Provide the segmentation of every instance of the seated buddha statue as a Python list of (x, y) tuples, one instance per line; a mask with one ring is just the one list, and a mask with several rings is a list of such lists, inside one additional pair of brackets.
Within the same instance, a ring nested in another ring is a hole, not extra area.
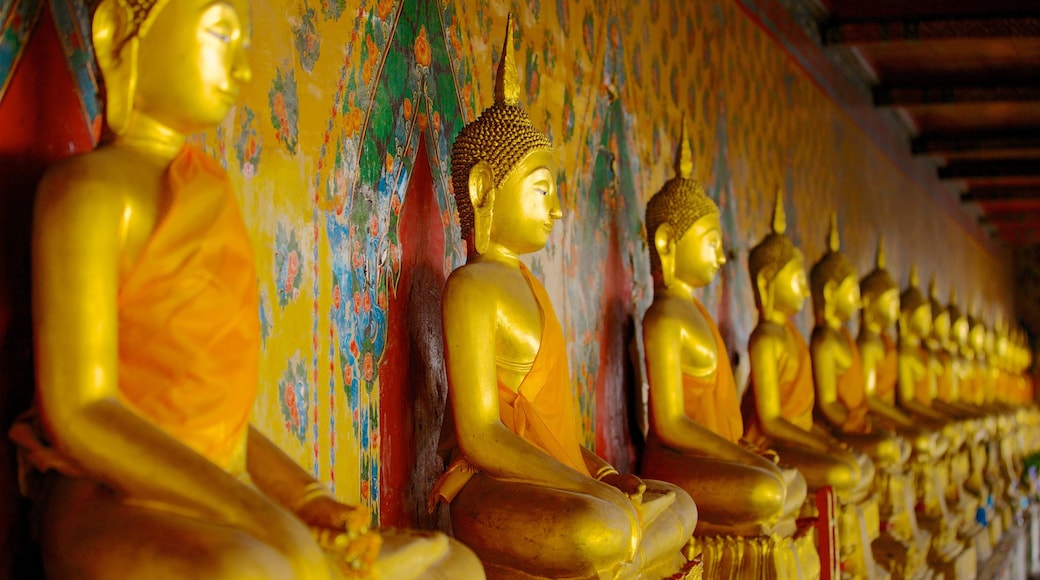
[(622, 474), (581, 444), (563, 333), (545, 289), (519, 258), (543, 248), (562, 212), (558, 196), (553, 151), (548, 138), (534, 127), (519, 101), (520, 87), (509, 23), (496, 80), (494, 104), (461, 130), (453, 145), (451, 162), (454, 193), (468, 253), (467, 263), (450, 274), (443, 291), (443, 334), (451, 421), (441, 448), (450, 453), (450, 464), (431, 494), (431, 508), (439, 501), (449, 502), (453, 533), (476, 552), (492, 577), (665, 577), (676, 573), (686, 563), (684, 553), (697, 522), (697, 508), (686, 492), (673, 485)]
[(483, 577), (480, 563), (469, 550), (437, 533), (413, 538), (405, 533), (378, 534), (368, 530), (368, 510), (344, 504), (249, 424), (259, 374), (260, 326), (253, 250), (229, 180), (219, 164), (186, 143), (186, 135), (213, 127), (225, 117), (251, 73), (246, 55), (250, 32), (250, 12), (245, 0), (102, 0), (93, 21), (94, 48), (105, 80), (108, 124), (115, 136), (113, 142), (50, 167), (39, 186), (33, 227), (32, 270), (37, 402), (10, 430), (18, 451), (24, 492), (31, 493), (46, 575), (56, 578), (319, 578), (384, 576)]
[(813, 267), (810, 274), (811, 292), (816, 322), (810, 342), (814, 382), (816, 389), (816, 414), (827, 423), (836, 437), (869, 456), (882, 469), (901, 465), (909, 458), (909, 446), (905, 439), (877, 429), (869, 415), (870, 405), (866, 395), (865, 377), (859, 348), (845, 324), (861, 309), (860, 290), (855, 270), (841, 252), (836, 214), (832, 214), (828, 240), (829, 250)]
[(829, 485), (843, 503), (857, 503), (870, 493), (874, 472), (873, 463), (837, 440), (813, 419), (815, 393), (809, 347), (790, 317), (800, 312), (809, 293), (803, 255), (784, 234), (787, 225), (782, 199), (778, 191), (771, 232), (749, 253), (749, 269), (760, 319), (749, 340), (749, 354), (751, 362), (750, 388), (744, 394), (745, 439), (756, 446), (775, 449), (785, 462), (797, 468), (804, 476), (811, 492)]
[[(790, 537), (795, 530), (795, 519), (806, 497), (805, 479), (794, 469), (781, 471), (775, 463), (739, 443), (744, 429), (736, 387), (722, 336), (708, 311), (695, 296), (695, 290), (711, 283), (726, 260), (717, 205), (705, 194), (702, 186), (691, 178), (692, 165), (691, 150), (683, 128), (674, 177), (647, 203), (646, 223), (655, 296), (643, 319), (643, 335), (649, 386), (649, 429), (639, 474), (677, 484), (689, 493), (698, 506), (697, 537)], [(705, 553), (705, 574), (715, 576), (738, 575), (736, 571), (719, 570), (724, 564), (712, 561), (712, 553)], [(769, 554), (759, 554), (768, 562)]]

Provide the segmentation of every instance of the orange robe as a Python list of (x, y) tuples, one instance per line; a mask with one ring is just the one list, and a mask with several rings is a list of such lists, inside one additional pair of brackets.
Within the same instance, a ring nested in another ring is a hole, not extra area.
[(876, 379), (875, 395), (882, 401), (892, 406), (896, 405), (896, 397), (898, 378), (898, 350), (894, 340), (886, 334), (881, 334), (881, 338), (884, 344), (884, 356), (876, 368)]
[[(520, 269), (538, 304), (542, 317), (542, 333), (539, 349), (531, 368), (515, 392), (500, 381), (498, 387), (501, 420), (507, 428), (560, 462), (585, 475), (590, 475), (582, 454), (572, 393), (565, 342), (560, 324), (545, 289), (521, 262)], [(478, 469), (469, 463), (456, 449), (455, 459), (434, 486), (428, 504), (431, 509), (440, 500), (450, 503)]]
[(726, 347), (717, 327), (706, 309), (698, 300), (694, 299), (694, 303), (710, 327), (714, 337), (718, 362), (716, 371), (711, 377), (696, 377), (684, 374), (683, 381), (684, 411), (688, 417), (729, 441), (736, 443), (742, 436), (744, 428), (735, 382), (728, 359)]
[[(813, 427), (813, 412), (815, 396), (810, 350), (805, 340), (792, 321), (788, 320), (785, 326), (786, 333), (795, 347), (793, 352), (784, 350), (777, 361), (778, 369), (779, 396), (782, 416), (791, 423), (807, 431), (811, 431)], [(768, 438), (761, 426), (756, 407), (751, 400), (751, 404), (745, 405), (747, 422), (745, 438), (754, 445), (764, 448), (768, 446)], [(752, 380), (751, 393), (756, 388)]]
[(947, 403), (953, 400), (953, 370), (952, 359), (948, 353), (941, 352), (937, 355), (942, 366), (942, 372), (936, 376), (936, 399)]
[(925, 366), (925, 371), (921, 377), (914, 384), (914, 397), (916, 401), (925, 406), (931, 406), (932, 396), (931, 389), (934, 372), (931, 366), (930, 356), (928, 351), (923, 347), (919, 347), (915, 356)]
[(847, 329), (843, 327), (841, 333), (850, 350), (851, 358), (849, 367), (837, 377), (837, 393), (838, 399), (847, 410), (847, 419), (841, 430), (851, 433), (862, 433), (868, 431), (867, 415), (869, 411), (869, 404), (866, 398), (865, 387), (865, 378), (858, 346)]
[[(119, 288), (118, 300), (118, 387), (121, 399), (132, 411), (228, 471), (237, 474), (245, 471), (245, 442), (258, 379), (260, 339), (258, 291), (252, 249), (232, 188), (223, 169), (211, 158), (187, 145), (170, 164), (165, 175), (170, 204)], [(45, 443), (47, 438), (31, 411), (10, 432), (18, 444), (23, 469), (54, 469), (77, 476), (74, 464)]]

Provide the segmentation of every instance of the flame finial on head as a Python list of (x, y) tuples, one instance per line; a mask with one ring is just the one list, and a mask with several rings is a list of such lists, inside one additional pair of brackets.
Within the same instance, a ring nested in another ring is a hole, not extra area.
[(494, 94), (495, 103), (513, 106), (519, 104), (520, 88), (519, 72), (516, 65), (515, 58), (512, 17), (511, 13), (507, 16), (506, 33), (495, 81)]
[(837, 221), (837, 212), (832, 212), (830, 219), (830, 226), (828, 236), (828, 247), (831, 252), (838, 252), (840, 249), (840, 238)]
[(693, 169), (692, 150), (690, 145), (685, 111), (682, 116), (680, 138), (680, 144), (675, 164), (675, 170), (677, 175), (684, 179), (691, 179)]
[(778, 187), (776, 193), (774, 209), (772, 220), (772, 232), (776, 234), (781, 235), (785, 233), (787, 226), (786, 215), (784, 206), (782, 189)]
[(879, 234), (877, 243), (876, 258), (876, 270), (884, 270), (886, 267), (886, 256), (884, 248), (883, 238), (883, 234)]
[(919, 277), (918, 268), (915, 262), (911, 267), (909, 277), (909, 286), (915, 288), (919, 288)]

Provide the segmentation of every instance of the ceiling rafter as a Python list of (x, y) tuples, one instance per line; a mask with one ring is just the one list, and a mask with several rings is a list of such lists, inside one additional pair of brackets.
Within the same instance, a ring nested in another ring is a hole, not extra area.
[(875, 106), (901, 106), (978, 103), (1013, 102), (1029, 102), (1040, 100), (1040, 82), (1027, 82), (1014, 84), (1004, 83), (997, 84), (989, 83), (949, 85), (938, 84), (917, 86), (881, 86), (873, 89), (873, 97)]
[(933, 135), (925, 134), (913, 139), (911, 149), (914, 154), (947, 155), (982, 152), (992, 153), (1007, 152), (1019, 152), (1031, 150), (1040, 150), (1040, 131), (1032, 133), (1012, 133), (979, 135), (965, 134), (943, 135)]
[(980, 179), (1003, 178), (1036, 178), (1040, 183), (1040, 160), (1034, 159), (1001, 159), (999, 160), (964, 160), (952, 161), (945, 166), (938, 169), (939, 179)]
[(823, 45), (840, 45), (932, 40), (1002, 38), (1014, 37), (1023, 38), (1040, 37), (1040, 18), (1034, 17), (992, 18), (927, 18), (905, 19), (878, 19), (859, 21), (833, 21), (822, 28), (821, 33)]
[(961, 194), (960, 198), (962, 202), (995, 202), (1018, 201), (1029, 201), (1033, 200), (1040, 201), (1040, 186), (1035, 187), (998, 187), (974, 188)]

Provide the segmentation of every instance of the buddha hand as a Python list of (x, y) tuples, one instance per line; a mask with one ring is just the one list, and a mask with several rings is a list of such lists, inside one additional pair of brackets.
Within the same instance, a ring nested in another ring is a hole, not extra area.
[(296, 515), (311, 528), (317, 528), (341, 531), (351, 538), (367, 531), (371, 524), (371, 513), (365, 508), (361, 506), (351, 506), (337, 501), (330, 496), (322, 495), (310, 499), (297, 507), (295, 511)]
[(600, 481), (618, 489), (625, 494), (636, 504), (641, 503), (642, 496), (646, 489), (645, 483), (638, 477), (633, 474), (627, 474), (611, 473), (602, 477)]

